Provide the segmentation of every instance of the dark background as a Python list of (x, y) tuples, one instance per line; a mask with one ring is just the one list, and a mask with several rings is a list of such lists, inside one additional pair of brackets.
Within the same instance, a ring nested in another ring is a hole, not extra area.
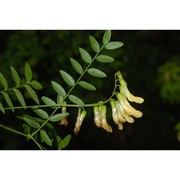
[[(58, 125), (56, 128), (60, 137), (65, 137), (68, 133), (72, 134), (72, 139), (67, 149), (87, 150), (119, 150), (123, 149), (134, 150), (153, 150), (180, 149), (180, 144), (178, 141), (178, 131), (174, 128), (180, 120), (180, 48), (180, 31), (160, 30), (117, 30), (112, 32), (112, 40), (121, 41), (125, 44), (121, 49), (105, 52), (110, 54), (117, 60), (109, 65), (96, 63), (96, 66), (105, 71), (108, 75), (108, 79), (89, 78), (86, 79), (96, 85), (98, 91), (94, 93), (80, 89), (75, 90), (73, 94), (77, 93), (86, 102), (96, 102), (101, 99), (106, 100), (110, 95), (113, 88), (113, 79), (114, 73), (119, 69), (122, 73), (124, 78), (128, 83), (128, 87), (133, 94), (143, 97), (146, 101), (141, 105), (133, 105), (142, 111), (144, 115), (141, 119), (136, 119), (134, 124), (124, 124), (124, 131), (119, 131), (112, 121), (110, 107), (108, 110), (108, 121), (113, 128), (113, 133), (107, 133), (102, 129), (97, 128), (94, 123), (92, 109), (88, 109), (88, 114), (84, 121), (78, 136), (73, 135), (74, 124), (77, 114), (77, 110), (69, 109), (70, 114), (68, 127), (62, 127)], [(82, 31), (78, 30), (74, 31), (70, 30), (53, 31), (41, 30), (37, 31), (33, 30), (29, 31), (0, 31), (0, 70), (9, 82), (13, 81), (11, 76), (9, 67), (12, 66), (23, 75), (24, 65), (27, 61), (31, 66), (34, 74), (34, 78), (41, 82), (44, 88), (39, 92), (39, 96), (45, 95), (55, 99), (55, 94), (50, 84), (51, 79), (60, 83), (65, 87), (67, 86), (62, 80), (59, 74), (59, 69), (67, 70), (76, 80), (78, 76), (71, 67), (68, 57), (72, 57), (82, 62), (79, 55), (78, 47), (82, 47), (88, 50), (92, 55), (94, 54), (89, 44), (88, 36), (93, 35), (101, 43), (104, 31)], [(7, 131), (0, 129), (0, 149), (38, 149), (35, 145), (24, 138)], [(22, 124), (14, 116), (23, 113), (18, 110), (15, 115), (10, 112), (4, 115), (1, 112), (0, 117), (1, 123), (17, 129), (22, 129)]]

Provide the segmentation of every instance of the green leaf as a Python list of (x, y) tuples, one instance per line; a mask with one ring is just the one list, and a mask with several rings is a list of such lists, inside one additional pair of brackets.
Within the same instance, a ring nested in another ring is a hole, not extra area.
[(53, 88), (60, 96), (65, 97), (66, 95), (66, 93), (63, 87), (59, 84), (53, 81), (51, 81), (51, 84)]
[(14, 108), (11, 100), (9, 96), (6, 92), (0, 92), (3, 94), (4, 98), (6, 101), (6, 102), (12, 111), (13, 112), (14, 112)]
[(93, 86), (93, 85), (89, 83), (84, 81), (80, 81), (78, 84), (83, 88), (94, 91), (95, 90), (96, 90), (95, 86)]
[(23, 96), (21, 92), (17, 89), (13, 89), (13, 91), (14, 91), (17, 98), (20, 103), (23, 107), (25, 110), (26, 108), (26, 104)]
[(103, 78), (104, 78), (108, 76), (102, 71), (98, 69), (94, 68), (90, 68), (89, 70), (88, 68), (88, 73), (92, 76)]
[(63, 149), (67, 147), (71, 139), (71, 135), (70, 134), (68, 135), (63, 139), (60, 141), (59, 145), (59, 149)]
[(73, 86), (75, 83), (75, 82), (71, 75), (70, 75), (66, 72), (62, 70), (59, 71), (61, 75), (64, 80), (69, 86)]
[(25, 77), (28, 83), (29, 82), (32, 80), (32, 71), (30, 66), (27, 62), (25, 65)]
[(43, 130), (40, 130), (40, 134), (42, 138), (47, 145), (52, 146), (52, 142), (50, 138), (47, 133)]
[(23, 126), (25, 135), (26, 134), (30, 134), (31, 132), (31, 127), (27, 124), (24, 123)]
[(5, 111), (3, 106), (1, 102), (0, 103), (0, 109), (3, 113), (4, 115), (5, 113)]
[(63, 100), (63, 97), (59, 95), (57, 95), (57, 104), (62, 104)]
[(73, 67), (76, 71), (77, 73), (82, 74), (83, 72), (83, 68), (82, 67), (75, 59), (71, 58), (70, 59), (71, 63)]
[(105, 63), (110, 63), (114, 61), (114, 58), (111, 57), (106, 55), (99, 55), (99, 57), (98, 55), (96, 59), (100, 62)]
[(41, 90), (43, 88), (41, 84), (42, 83), (37, 82), (39, 81), (34, 80), (30, 82), (30, 85), (36, 90)]
[(48, 113), (45, 111), (41, 109), (36, 109), (32, 111), (34, 111), (34, 113), (36, 113), (40, 118), (44, 119), (48, 119), (49, 117)]
[(0, 81), (1, 83), (4, 87), (6, 90), (8, 88), (8, 84), (6, 79), (0, 71)]
[(66, 118), (69, 114), (70, 113), (65, 112), (67, 113), (60, 113), (52, 116), (50, 119), (51, 122), (58, 122)]
[(39, 100), (37, 95), (35, 91), (28, 85), (25, 85), (25, 87), (29, 94), (36, 103), (39, 104)]
[(71, 101), (75, 104), (80, 105), (78, 106), (83, 106), (84, 104), (84, 102), (79, 98), (73, 95), (70, 95), (68, 96), (70, 100)]
[(105, 48), (109, 50), (111, 50), (119, 48), (123, 46), (123, 43), (122, 42), (118, 42), (114, 41), (115, 42), (110, 42), (105, 45)]
[(30, 118), (22, 116), (18, 116), (16, 117), (24, 121), (30, 126), (37, 129), (40, 128), (40, 124), (34, 120)]
[[(44, 120), (40, 118), (32, 116), (27, 115), (23, 115), (23, 117), (27, 117), (28, 119), (32, 119), (37, 122), (40, 123), (44, 123)], [(48, 122), (46, 122), (45, 126), (47, 126), (50, 130), (51, 128), (51, 130), (55, 128)]]
[(109, 30), (105, 31), (105, 32), (103, 36), (103, 44), (106, 44), (110, 41), (111, 37), (111, 32), (112, 31)]
[(43, 97), (41, 98), (43, 102), (47, 105), (56, 106), (55, 100), (54, 102), (52, 99), (51, 99), (45, 96), (41, 96)]
[(81, 48), (79, 48), (79, 51), (82, 58), (86, 63), (90, 63), (92, 59), (90, 55), (85, 49)]
[(99, 44), (96, 39), (92, 36), (89, 36), (89, 40), (92, 48), (95, 52), (99, 52), (100, 48)]
[(20, 77), (16, 70), (11, 66), (11, 68), (10, 66), (12, 76), (17, 86), (19, 86), (19, 85), (21, 81)]

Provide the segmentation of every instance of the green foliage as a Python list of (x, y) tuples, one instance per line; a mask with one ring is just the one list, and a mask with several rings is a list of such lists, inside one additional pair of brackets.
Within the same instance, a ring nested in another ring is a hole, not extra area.
[(60, 70), (60, 73), (65, 82), (70, 86), (74, 86), (75, 82), (71, 75), (70, 75), (66, 72), (62, 70)]
[(97, 88), (93, 85), (89, 83), (84, 81), (80, 81), (78, 84), (83, 88), (93, 91), (97, 90), (95, 89)]
[(74, 95), (70, 95), (68, 96), (70, 100), (70, 101), (74, 103), (75, 104), (79, 105), (80, 106), (84, 106), (84, 103), (81, 99)]
[(70, 59), (71, 63), (76, 72), (77, 72), (81, 75), (83, 72), (83, 68), (82, 67), (75, 59), (71, 58)]
[(96, 39), (92, 36), (89, 36), (90, 43), (92, 48), (96, 53), (99, 52), (100, 48), (99, 44)]
[(104, 78), (108, 76), (102, 71), (96, 68), (90, 68), (88, 71), (88, 73), (92, 76), (99, 77), (100, 78)]
[(81, 48), (79, 48), (79, 51), (82, 58), (86, 63), (90, 63), (92, 59), (90, 55), (85, 49)]
[(173, 103), (177, 103), (180, 102), (180, 56), (176, 56), (159, 68), (158, 73), (158, 80), (157, 82), (161, 89), (160, 90), (160, 94), (163, 99), (167, 102)]
[[(26, 62), (24, 69), (24, 78), (22, 79), (19, 75), (17, 71), (11, 66), (10, 68), (12, 77), (16, 85), (15, 87), (9, 88), (8, 82), (1, 72), (0, 75), (0, 81), (3, 88), (0, 92), (9, 107), (5, 107), (0, 101), (0, 110), (4, 113), (11, 108), (12, 113), (17, 109), (30, 109), (34, 112), (34, 116), (26, 115), (21, 116), (17, 116), (23, 123), (24, 133), (11, 129), (10, 131), (24, 136), (28, 139), (33, 140), (36, 145), (41, 149), (46, 149), (41, 145), (44, 143), (49, 146), (53, 148), (58, 147), (58, 149), (62, 149), (66, 148), (69, 143), (71, 139), (71, 135), (67, 135), (64, 139), (61, 139), (56, 132), (53, 124), (56, 124), (56, 122), (64, 126), (70, 113), (66, 111), (66, 107), (79, 108), (77, 120), (81, 121), (75, 124), (81, 126), (83, 120), (87, 113), (85, 108), (97, 106), (98, 102), (88, 104), (84, 101), (82, 96), (71, 92), (77, 87), (81, 88), (85, 90), (96, 91), (95, 83), (92, 83), (87, 80), (83, 80), (86, 74), (87, 77), (92, 76), (96, 78), (106, 78), (107, 76), (105, 72), (101, 70), (97, 67), (92, 67), (92, 65), (96, 60), (96, 63), (111, 63), (115, 61), (115, 59), (109, 55), (100, 54), (103, 49), (111, 50), (119, 48), (123, 46), (123, 43), (115, 41), (110, 42), (111, 36), (111, 31), (109, 30), (104, 33), (102, 40), (102, 46), (93, 36), (89, 36), (89, 40), (91, 48), (96, 54), (93, 56), (90, 55), (90, 51), (83, 48), (79, 47), (79, 55), (83, 60), (82, 64), (73, 58), (70, 58), (70, 62), (76, 74), (80, 75), (77, 79), (73, 77), (73, 72), (67, 70), (59, 70), (60, 75), (63, 80), (61, 84), (53, 80), (51, 80), (52, 91), (53, 90), (57, 97), (56, 101), (46, 96), (42, 96), (41, 99), (36, 91), (37, 90), (42, 90), (42, 84), (32, 78), (35, 77), (30, 65)], [(36, 104), (34, 105), (27, 105), (26, 98), (20, 89), (25, 89), (29, 97), (31, 97)], [(19, 107), (14, 106), (11, 97), (11, 91), (14, 93), (20, 105)], [(101, 101), (103, 105), (107, 103), (112, 99), (110, 98), (105, 101)], [(75, 127), (76, 134), (79, 131), (80, 127)], [(42, 105), (40, 99), (44, 103)], [(113, 91), (112, 96), (115, 95)], [(62, 112), (58, 113), (60, 109)], [(71, 72), (72, 75), (68, 74)]]
[(58, 94), (59, 95), (63, 97), (65, 97), (66, 96), (66, 92), (63, 87), (59, 84), (53, 81), (51, 81), (51, 84), (53, 88)]

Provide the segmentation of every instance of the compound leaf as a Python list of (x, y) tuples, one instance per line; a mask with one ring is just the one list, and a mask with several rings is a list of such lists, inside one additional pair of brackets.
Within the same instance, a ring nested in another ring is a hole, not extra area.
[(14, 91), (17, 98), (19, 102), (23, 107), (25, 110), (26, 108), (26, 104), (23, 96), (21, 92), (17, 89), (13, 89), (13, 91)]
[(90, 68), (89, 70), (88, 68), (88, 73), (92, 76), (103, 78), (104, 78), (108, 76), (102, 71), (98, 69), (94, 68)]
[(105, 63), (110, 63), (114, 61), (114, 58), (111, 57), (106, 55), (99, 55), (99, 57), (98, 55), (96, 59), (100, 62)]
[(81, 48), (79, 48), (79, 51), (82, 58), (86, 63), (90, 63), (92, 59), (90, 55), (85, 49)]
[(84, 104), (84, 102), (79, 98), (73, 95), (69, 95), (69, 97), (70, 101), (71, 101), (75, 104), (80, 105), (78, 106), (83, 106)]
[(115, 42), (110, 42), (105, 45), (105, 48), (109, 50), (111, 50), (119, 48), (123, 46), (123, 43), (122, 42), (118, 42), (114, 41)]
[(95, 86), (93, 86), (93, 85), (89, 83), (84, 81), (80, 81), (78, 84), (83, 88), (93, 91), (96, 90)]
[(59, 71), (61, 75), (64, 80), (69, 86), (73, 86), (75, 83), (75, 82), (71, 75), (70, 75), (66, 72), (62, 70)]
[(50, 138), (47, 133), (43, 130), (40, 130), (40, 134), (42, 138), (47, 145), (52, 146), (52, 142)]
[(11, 66), (11, 68), (10, 66), (12, 76), (17, 86), (19, 86), (19, 85), (21, 81), (20, 77), (16, 70)]
[(92, 36), (89, 36), (89, 40), (92, 48), (95, 52), (99, 52), (100, 48), (99, 44), (96, 39)]
[(76, 71), (78, 73), (81, 75), (83, 72), (83, 68), (82, 67), (75, 59), (71, 58), (70, 59), (71, 63), (73, 67)]
[(57, 93), (58, 94), (63, 97), (67, 96), (66, 95), (66, 93), (63, 87), (59, 84), (57, 82), (51, 81), (51, 84), (53, 88)]

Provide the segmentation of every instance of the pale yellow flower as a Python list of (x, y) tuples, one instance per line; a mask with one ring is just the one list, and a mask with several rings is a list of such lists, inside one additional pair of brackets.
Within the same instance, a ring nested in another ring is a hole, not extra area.
[(115, 102), (116, 101), (112, 100), (110, 102), (112, 110), (112, 115), (113, 121), (114, 121), (117, 126), (118, 124), (118, 129), (121, 130), (123, 130), (123, 126), (122, 122), (121, 122), (119, 117), (117, 111), (115, 104)]
[(102, 125), (103, 129), (104, 129), (108, 132), (112, 132), (112, 130), (111, 126), (107, 123), (106, 114), (106, 106), (104, 105), (101, 106), (102, 120)]
[(99, 107), (97, 106), (95, 106), (94, 109), (94, 121), (97, 127), (100, 127), (98, 128), (102, 127), (102, 117), (100, 113)]
[(97, 127), (105, 129), (107, 132), (112, 132), (112, 130), (111, 126), (108, 125), (106, 118), (106, 106), (104, 105), (102, 105), (98, 107), (96, 105), (94, 108), (94, 121)]
[(129, 101), (139, 103), (140, 104), (144, 102), (144, 99), (140, 97), (135, 96), (130, 93), (126, 85), (121, 85), (120, 90), (121, 94), (126, 96), (127, 97)]
[(122, 115), (120, 110), (120, 106), (121, 106), (119, 102), (120, 101), (115, 101), (115, 105), (117, 114), (121, 123), (127, 122), (126, 121), (126, 120)]
[(81, 113), (81, 107), (80, 109), (79, 107), (78, 114), (75, 126), (74, 131), (75, 135), (78, 135), (79, 132), (83, 121), (87, 113), (84, 109)]
[(137, 110), (130, 105), (126, 98), (127, 97), (122, 96), (119, 92), (117, 95), (117, 97), (120, 103), (123, 108), (127, 113), (127, 114), (131, 116), (131, 115), (137, 118), (138, 118), (142, 117), (143, 113), (141, 111)]

